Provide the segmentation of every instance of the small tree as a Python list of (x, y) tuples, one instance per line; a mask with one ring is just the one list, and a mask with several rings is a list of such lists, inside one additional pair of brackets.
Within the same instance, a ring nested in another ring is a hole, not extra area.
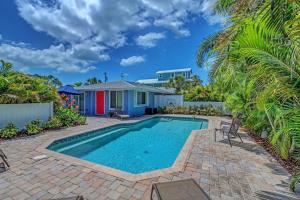
[(83, 83), (81, 82), (77, 82), (73, 84), (73, 86), (78, 87), (83, 85)]
[(12, 68), (12, 64), (4, 61), (5, 60), (0, 60), (1, 66), (0, 70), (0, 74), (4, 76), (7, 76), (10, 71), (11, 73)]

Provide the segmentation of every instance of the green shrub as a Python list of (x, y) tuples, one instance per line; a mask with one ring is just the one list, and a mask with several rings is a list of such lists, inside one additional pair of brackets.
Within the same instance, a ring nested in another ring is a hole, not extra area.
[(57, 110), (56, 115), (60, 120), (64, 127), (65, 126), (73, 126), (75, 125), (84, 124), (86, 120), (87, 119), (83, 116), (82, 116), (77, 112), (73, 109), (67, 108), (62, 108), (62, 107)]
[(0, 137), (3, 138), (11, 138), (17, 135), (18, 130), (16, 126), (12, 123), (10, 123), (5, 126), (7, 127), (4, 127), (4, 128), (0, 130)]
[(76, 125), (82, 125), (86, 124), (86, 117), (85, 116), (81, 116), (81, 114), (76, 122)]
[(168, 106), (170, 107), (161, 108), (158, 110), (162, 113), (169, 114), (176, 114), (193, 115), (199, 115), (216, 116), (222, 115), (224, 114), (222, 110), (218, 108), (210, 107), (212, 106), (206, 107), (186, 107), (176, 106), (178, 107), (172, 106)]
[(45, 129), (56, 129), (62, 127), (63, 125), (60, 119), (56, 116), (55, 116), (51, 118), (45, 123)]
[(26, 125), (26, 133), (29, 135), (34, 135), (40, 133), (43, 129), (41, 127), (41, 121), (39, 120), (34, 120), (30, 122)]

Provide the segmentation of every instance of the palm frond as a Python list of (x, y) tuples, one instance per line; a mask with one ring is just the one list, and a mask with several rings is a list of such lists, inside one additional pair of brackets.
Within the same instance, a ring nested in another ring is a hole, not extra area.
[(203, 67), (205, 62), (207, 58), (213, 54), (213, 50), (217, 42), (219, 35), (219, 33), (213, 34), (215, 35), (210, 36), (203, 41), (199, 47), (197, 53), (197, 63), (199, 67)]

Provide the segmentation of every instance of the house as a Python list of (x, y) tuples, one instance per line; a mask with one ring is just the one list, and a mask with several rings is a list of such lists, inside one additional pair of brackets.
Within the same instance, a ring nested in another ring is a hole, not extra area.
[(168, 83), (170, 79), (175, 77), (178, 76), (183, 76), (187, 81), (191, 80), (192, 76), (192, 69), (190, 68), (183, 68), (181, 69), (166, 70), (158, 71), (156, 72), (157, 78), (155, 79), (146, 79), (138, 80), (137, 83), (138, 83), (155, 87), (163, 87), (164, 84)]
[(122, 113), (131, 116), (129, 117), (140, 116), (145, 114), (145, 108), (154, 108), (154, 95), (164, 95), (173, 94), (173, 92), (165, 89), (162, 89), (136, 83), (125, 81), (114, 81), (114, 82), (94, 84), (77, 87), (74, 89), (80, 91), (80, 110), (82, 114), (89, 115), (102, 115), (107, 116), (111, 112), (121, 111)]

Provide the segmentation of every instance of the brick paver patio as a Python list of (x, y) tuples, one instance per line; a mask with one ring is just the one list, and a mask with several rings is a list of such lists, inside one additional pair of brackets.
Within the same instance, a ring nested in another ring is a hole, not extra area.
[[(39, 136), (2, 142), (0, 144), (0, 148), (4, 150), (8, 156), (11, 167), (8, 171), (0, 174), (0, 200), (13, 199), (17, 200), (28, 199), (46, 199), (73, 196), (79, 194), (90, 200), (103, 199), (150, 199), (150, 187), (153, 182), (158, 182), (194, 178), (212, 199), (298, 199), (289, 192), (288, 187), (289, 174), (261, 147), (257, 145), (245, 134), (243, 136), (244, 144), (234, 141), (232, 149), (223, 138), (219, 134), (215, 143), (214, 141), (214, 135), (212, 130), (201, 132), (194, 138), (193, 145), (187, 159), (186, 165), (181, 172), (167, 173), (158, 177), (137, 181), (130, 181), (104, 173), (99, 171), (48, 155), (48, 158), (36, 161), (31, 158), (42, 154), (35, 149), (50, 139), (59, 136), (66, 135), (72, 135), (84, 130), (90, 130), (107, 126), (118, 123), (135, 121), (140, 119), (132, 119), (128, 121), (120, 121), (115, 119), (95, 118), (88, 118), (88, 125), (77, 127), (73, 127), (56, 131), (49, 131)], [(210, 129), (218, 125), (221, 118), (217, 117), (209, 117)]]

